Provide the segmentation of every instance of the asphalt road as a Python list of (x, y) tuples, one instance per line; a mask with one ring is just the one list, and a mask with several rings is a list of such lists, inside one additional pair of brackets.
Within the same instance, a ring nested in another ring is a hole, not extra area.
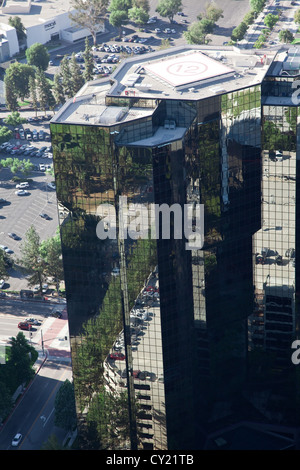
[[(0, 344), (6, 344), (11, 337), (15, 337), (20, 331), (17, 326), (20, 321), (24, 321), (28, 317), (33, 317), (40, 321), (40, 325), (33, 328), (32, 337), (28, 331), (21, 331), (24, 335), (40, 354), (37, 363), (38, 373), (17, 404), (9, 418), (0, 430), (0, 450), (12, 449), (11, 442), (14, 435), (19, 432), (24, 436), (18, 449), (27, 450), (38, 450), (51, 434), (55, 434), (61, 443), (66, 435), (66, 431), (54, 425), (54, 402), (57, 391), (65, 379), (72, 380), (72, 374), (69, 350), (69, 340), (60, 342), (60, 337), (66, 332), (67, 318), (58, 319), (48, 316), (57, 304), (34, 301), (13, 299), (0, 300)], [(44, 352), (41, 345), (41, 337), (44, 341)], [(61, 310), (66, 305), (58, 305)], [(57, 348), (50, 346), (57, 343)]]
[[(40, 450), (42, 445), (48, 438), (53, 433), (61, 444), (66, 435), (66, 431), (54, 425), (54, 415), (55, 417), (54, 404), (56, 394), (63, 382), (67, 379), (72, 381), (72, 372), (70, 364), (64, 361), (47, 361), (36, 376), (20, 401), (14, 410), (10, 418), (0, 432), (0, 450)], [(18, 447), (12, 447), (11, 442), (16, 433), (21, 433), (23, 437), (22, 441)]]

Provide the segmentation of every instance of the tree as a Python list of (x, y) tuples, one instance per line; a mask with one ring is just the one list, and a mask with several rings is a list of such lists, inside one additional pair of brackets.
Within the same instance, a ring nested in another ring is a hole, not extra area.
[(45, 272), (48, 276), (52, 278), (56, 285), (57, 292), (59, 292), (59, 287), (60, 283), (64, 278), (64, 274), (62, 258), (61, 243), (60, 236), (56, 234), (56, 236), (41, 242), (40, 253), (45, 263)]
[(89, 30), (92, 36), (94, 45), (96, 45), (96, 35), (99, 30), (99, 24), (103, 23), (109, 1), (110, 0), (71, 0), (71, 6), (75, 11), (69, 14), (70, 19), (73, 23)]
[(13, 132), (5, 126), (0, 126), (0, 144), (6, 142), (12, 138), (13, 136)]
[(85, 49), (83, 55), (85, 68), (84, 71), (84, 76), (83, 74), (84, 81), (89, 81), (93, 79), (93, 73), (94, 65), (93, 56), (90, 44), (89, 43), (88, 38), (86, 38), (85, 43)]
[(264, 23), (268, 28), (272, 29), (276, 23), (278, 21), (279, 17), (278, 15), (275, 15), (271, 13), (267, 15), (266, 16), (264, 19)]
[(75, 402), (74, 387), (72, 383), (66, 379), (57, 392), (54, 405), (55, 407), (54, 424), (70, 432), (76, 425), (77, 419)]
[(205, 43), (207, 34), (211, 33), (213, 30), (215, 25), (212, 21), (205, 18), (201, 20), (202, 21), (192, 23), (188, 28), (188, 29), (184, 34), (184, 35), (186, 39), (189, 44), (200, 44)]
[[(8, 80), (6, 81), (5, 82), (5, 96), (6, 104), (7, 108), (11, 111), (16, 111), (18, 108), (17, 92), (16, 91), (12, 84), (10, 84)], [(4, 142), (6, 140), (5, 138)]]
[(175, 14), (178, 12), (182, 11), (182, 4), (181, 0), (160, 0), (156, 9), (156, 13), (157, 12), (163, 17), (167, 17), (170, 21), (170, 23), (173, 19)]
[(49, 81), (46, 77), (44, 72), (42, 69), (38, 69), (36, 76), (36, 81), (39, 100), (40, 105), (42, 109), (46, 112), (47, 108), (53, 109), (55, 105), (55, 100), (52, 93), (51, 86)]
[(211, 2), (206, 4), (205, 7), (205, 17), (215, 23), (221, 18), (223, 18), (223, 10), (216, 5), (215, 2), (211, 1)]
[(58, 74), (55, 74), (54, 79), (53, 88), (52, 86), (52, 91), (56, 104), (56, 105), (60, 105), (64, 104), (65, 100), (64, 92), (61, 80), (61, 76), (58, 72)]
[(111, 0), (109, 5), (108, 9), (110, 12), (117, 11), (125, 11), (127, 14), (130, 8), (131, 9), (133, 5), (132, 4), (132, 0)]
[(80, 89), (83, 85), (84, 83), (84, 79), (82, 73), (78, 64), (76, 60), (75, 53), (73, 52), (70, 63), (70, 70), (72, 85), (72, 94), (75, 95)]
[(37, 90), (36, 81), (34, 77), (30, 77), (29, 80), (29, 88), (30, 96), (33, 108), (35, 109), (37, 116), (38, 105)]
[(122, 27), (128, 20), (128, 13), (125, 11), (112, 11), (109, 18), (109, 21), (111, 25), (117, 28), (119, 28), (119, 34), (121, 37), (121, 31)]
[(5, 118), (4, 119), (5, 124), (15, 127), (26, 122), (26, 119), (21, 117), (20, 113), (16, 111), (13, 111), (12, 113)]
[(296, 10), (296, 11), (294, 15), (294, 20), (296, 24), (299, 24), (300, 22), (300, 9)]
[(289, 43), (293, 41), (294, 37), (290, 30), (286, 29), (285, 30), (281, 30), (279, 33), (279, 40), (284, 43)]
[(9, 365), (13, 367), (14, 373), (15, 385), (17, 386), (28, 383), (33, 377), (35, 373), (32, 367), (32, 365), (36, 359), (37, 354), (33, 347), (29, 345), (27, 340), (22, 332), (19, 332), (16, 338), (12, 337), (10, 341), (11, 349), (10, 357), (9, 361)]
[(8, 279), (7, 270), (5, 262), (5, 253), (1, 248), (0, 250), (0, 278), (4, 280)]
[(21, 257), (18, 261), (20, 265), (24, 267), (28, 272), (30, 276), (28, 280), (28, 285), (33, 285), (37, 284), (40, 286), (40, 290), (42, 293), (42, 285), (45, 278), (45, 274), (46, 266), (44, 261), (40, 254), (40, 238), (33, 224), (27, 231), (25, 235), (25, 240), (21, 247)]
[(28, 64), (36, 67), (45, 71), (48, 68), (50, 56), (47, 49), (44, 45), (39, 43), (35, 43), (26, 50), (26, 56)]
[(263, 9), (266, 2), (266, 0), (250, 0), (250, 5), (251, 9), (257, 13), (260, 13)]
[(67, 98), (71, 98), (73, 96), (72, 85), (72, 80), (70, 66), (67, 56), (64, 56), (60, 63), (60, 72), (62, 79), (62, 85), (64, 93), (64, 94)]
[(133, 7), (128, 11), (128, 15), (129, 19), (139, 25), (142, 25), (146, 23), (149, 19), (149, 15), (144, 9), (137, 7)]
[(150, 7), (149, 0), (133, 0), (133, 5), (131, 6), (143, 9), (145, 12), (149, 13), (150, 9)]
[(8, 387), (4, 382), (0, 381), (0, 415), (3, 419), (4, 418), (8, 415), (12, 408), (13, 404), (12, 400), (12, 396)]
[(26, 38), (26, 34), (25, 31), (26, 31), (25, 27), (22, 22), (20, 17), (18, 16), (14, 16), (16, 17), (9, 17), (8, 24), (9, 22), (9, 25), (15, 28), (17, 33), (17, 37), (19, 42)]
[(247, 30), (247, 26), (246, 23), (242, 22), (237, 26), (237, 27), (233, 29), (232, 33), (231, 38), (233, 41), (237, 41), (243, 39), (244, 36)]
[(23, 101), (26, 96), (29, 96), (29, 76), (35, 76), (35, 70), (32, 66), (16, 62), (11, 64), (6, 71), (4, 79), (5, 87), (9, 89), (9, 94), (13, 93), (16, 97), (20, 97)]

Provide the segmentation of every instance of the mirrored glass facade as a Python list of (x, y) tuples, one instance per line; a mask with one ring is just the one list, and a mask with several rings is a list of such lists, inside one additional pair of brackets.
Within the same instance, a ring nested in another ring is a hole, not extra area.
[[(297, 337), (297, 201), (297, 153), (299, 120), (297, 107), (270, 103), (280, 88), (273, 77), (241, 86), (230, 77), (228, 88), (198, 98), (193, 87), (182, 97), (144, 94), (110, 91), (101, 81), (99, 97), (89, 99), (102, 114), (98, 121), (71, 119), (64, 109), (51, 124), (52, 144), (59, 211), (80, 444), (82, 448), (109, 449), (186, 449), (251, 448), (288, 447), (293, 444), (293, 430), (298, 424), (297, 369), (291, 360), (291, 344)], [(204, 244), (198, 249), (186, 250), (186, 239), (175, 235), (178, 220), (175, 212), (167, 211), (170, 236), (163, 238), (161, 225), (153, 226), (165, 215), (160, 211), (153, 220), (150, 216), (153, 204), (166, 207), (204, 204)], [(278, 432), (276, 443), (267, 441), (266, 430)], [(250, 444), (242, 440), (249, 432)], [(241, 442), (236, 444), (235, 433), (240, 436)], [(229, 424), (233, 434), (227, 434)], [(86, 114), (87, 104), (82, 100)], [(127, 225), (124, 237), (124, 219)], [(245, 423), (251, 423), (245, 432)]]

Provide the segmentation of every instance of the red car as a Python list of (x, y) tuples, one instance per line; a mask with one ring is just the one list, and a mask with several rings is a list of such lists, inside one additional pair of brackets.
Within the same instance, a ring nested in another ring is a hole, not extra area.
[(125, 355), (122, 353), (115, 352), (117, 353), (112, 353), (108, 355), (108, 358), (114, 360), (125, 360)]
[(21, 322), (18, 324), (18, 328), (22, 330), (31, 330), (32, 326), (30, 323), (26, 322)]

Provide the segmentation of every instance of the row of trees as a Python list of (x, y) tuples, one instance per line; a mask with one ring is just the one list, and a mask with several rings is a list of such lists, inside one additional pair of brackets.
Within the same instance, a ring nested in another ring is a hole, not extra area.
[(41, 109), (45, 111), (48, 109), (54, 109), (55, 106), (63, 104), (66, 100), (76, 94), (86, 81), (92, 80), (94, 67), (91, 47), (86, 37), (85, 50), (83, 55), (85, 66), (84, 74), (82, 74), (80, 67), (76, 60), (75, 53), (73, 53), (70, 60), (65, 56), (61, 62), (60, 72), (55, 75), (53, 82), (46, 77), (45, 70), (48, 66), (49, 58), (46, 47), (41, 44), (35, 44), (33, 50), (28, 49), (26, 53), (28, 57), (28, 64), (16, 63), (11, 64), (7, 70), (4, 78), (6, 95), (6, 104), (9, 110), (16, 111), (19, 107), (18, 100), (24, 101), (26, 97), (30, 99), (35, 110)]
[(34, 373), (33, 365), (37, 358), (38, 354), (34, 348), (35, 347), (30, 346), (23, 333), (20, 331), (15, 339), (14, 337), (9, 341), (10, 347), (5, 347), (5, 354), (0, 363), (0, 421), (6, 417), (12, 409), (13, 403), (12, 397), (20, 385), (25, 385), (33, 378), (35, 371)]

